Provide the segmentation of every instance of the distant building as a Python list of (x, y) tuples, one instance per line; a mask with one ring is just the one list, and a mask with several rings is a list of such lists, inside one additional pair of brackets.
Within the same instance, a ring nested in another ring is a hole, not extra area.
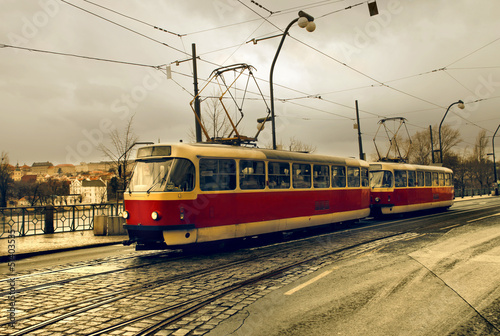
[(24, 173), (20, 167), (18, 166), (20, 165), (16, 165), (16, 166), (12, 174), (12, 179), (15, 181), (21, 181), (22, 176), (23, 178)]
[(91, 163), (81, 162), (79, 166), (78, 164), (75, 168), (76, 172), (82, 173), (80, 172), (99, 171), (108, 171), (112, 168), (113, 168), (117, 167), (115, 163), (106, 161), (101, 161), (103, 162), (89, 162)]
[(75, 195), (81, 195), (81, 203), (87, 204), (94, 203), (103, 203), (107, 202), (107, 183), (100, 179), (93, 180), (87, 179), (82, 180), (76, 179), (71, 182), (70, 187), (70, 194)]
[(54, 167), (54, 172), (55, 174), (64, 175), (72, 175), (76, 173), (76, 167), (72, 164), (60, 164)]
[(37, 180), (38, 176), (36, 175), (30, 174), (26, 174), (21, 177), (21, 181), (24, 182), (29, 183), (33, 183), (37, 182)]
[(42, 175), (44, 176), (48, 174), (51, 175), (54, 173), (54, 167), (52, 163), (47, 161), (48, 162), (35, 162), (31, 167), (31, 172), (34, 174), (38, 175)]

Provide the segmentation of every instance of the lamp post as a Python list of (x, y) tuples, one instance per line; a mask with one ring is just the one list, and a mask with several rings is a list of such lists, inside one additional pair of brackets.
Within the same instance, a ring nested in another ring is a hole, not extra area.
[(492, 141), (493, 160), (494, 174), (494, 182), (496, 186), (495, 189), (495, 195), (498, 195), (498, 181), (496, 165), (495, 151), (495, 147), (494, 145), (495, 141), (495, 137), (500, 127), (500, 125), (499, 125), (496, 130), (493, 136)]
[(315, 30), (316, 26), (314, 22), (314, 18), (308, 14), (302, 11), (298, 11), (298, 17), (291, 21), (286, 28), (283, 34), (275, 56), (272, 63), (270, 73), (270, 95), (271, 113), (272, 129), (272, 133), (273, 149), (277, 149), (276, 141), (275, 116), (274, 104), (273, 81), (273, 77), (274, 67), (279, 54), (285, 39), (287, 35), (289, 30), (294, 23), (298, 22), (299, 27), (306, 28), (307, 31), (312, 32)]
[(439, 137), (439, 142), (440, 150), (439, 148), (440, 154), (440, 162), (442, 165), (443, 161), (443, 153), (442, 149), (441, 132), (441, 128), (445, 118), (448, 112), (453, 105), (458, 104), (458, 106), (460, 109), (464, 109), (465, 106), (462, 100), (458, 100), (458, 101), (451, 104), (448, 108), (440, 123), (439, 128), (439, 133), (438, 131)]

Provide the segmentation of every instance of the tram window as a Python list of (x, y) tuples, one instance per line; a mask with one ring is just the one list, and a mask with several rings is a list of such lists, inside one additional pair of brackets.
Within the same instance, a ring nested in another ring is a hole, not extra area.
[(195, 169), (194, 165), (190, 160), (184, 159), (175, 159), (174, 163), (165, 185), (165, 191), (191, 191), (194, 189), (195, 177)]
[(369, 187), (369, 177), (368, 168), (361, 168), (361, 183), (362, 187)]
[(447, 186), (451, 186), (452, 184), (452, 174), (448, 173), (446, 173), (445, 176), (445, 185)]
[(329, 188), (330, 186), (330, 179), (329, 166), (325, 165), (313, 165), (313, 179), (314, 187), (317, 188)]
[(407, 171), (403, 170), (396, 170), (394, 171), (395, 179), (395, 187), (406, 187), (407, 185)]
[(432, 185), (435, 186), (439, 186), (439, 177), (437, 172), (433, 172), (432, 175), (432, 182), (433, 180)]
[(200, 159), (200, 187), (202, 191), (223, 190), (234, 190), (236, 187), (236, 164), (234, 160), (228, 159)]
[(195, 169), (194, 165), (190, 160), (178, 158), (169, 158), (165, 159), (161, 159), (138, 161), (134, 169), (134, 172), (129, 184), (129, 190), (133, 192), (141, 191), (152, 192), (165, 192), (190, 191), (194, 189), (195, 181)]
[(439, 186), (443, 186), (445, 185), (444, 174), (445, 173), (440, 173), (438, 174), (439, 176)]
[(343, 166), (332, 166), (332, 187), (337, 188), (342, 188), (346, 187), (346, 174), (345, 167)]
[(268, 171), (269, 189), (286, 189), (290, 188), (290, 164), (282, 162), (268, 162)]
[(239, 165), (240, 171), (240, 189), (265, 189), (265, 166), (263, 161), (259, 161), (241, 160)]
[(374, 170), (370, 171), (370, 173), (371, 177), (370, 178), (370, 186), (373, 188), (392, 188), (393, 186), (393, 175), (391, 171), (383, 170), (377, 171), (373, 171)]
[(432, 177), (431, 172), (425, 172), (425, 186), (432, 186)]
[(308, 164), (302, 164), (294, 163), (293, 165), (292, 163), (293, 181), (293, 187), (296, 188), (310, 188), (311, 186), (311, 166)]
[(348, 167), (347, 170), (348, 183), (348, 187), (360, 187), (360, 171), (358, 167)]
[(408, 171), (408, 187), (415, 187), (416, 185), (416, 172), (414, 171)]
[(416, 174), (417, 180), (417, 186), (421, 187), (425, 185), (424, 176), (424, 172), (422, 171), (417, 171), (417, 176)]

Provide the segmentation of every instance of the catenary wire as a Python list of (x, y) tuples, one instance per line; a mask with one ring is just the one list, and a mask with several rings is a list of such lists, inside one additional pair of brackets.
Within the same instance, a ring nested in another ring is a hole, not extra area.
[(110, 23), (126, 30), (133, 33), (143, 37), (154, 42), (155, 42), (172, 49), (186, 55), (190, 55), (184, 51), (169, 45), (169, 44), (163, 42), (148, 36), (133, 29), (127, 27), (123, 25), (106, 18), (93, 12), (76, 5), (69, 2), (65, 0), (59, 0), (62, 2), (68, 5), (78, 9), (92, 15), (97, 17)]

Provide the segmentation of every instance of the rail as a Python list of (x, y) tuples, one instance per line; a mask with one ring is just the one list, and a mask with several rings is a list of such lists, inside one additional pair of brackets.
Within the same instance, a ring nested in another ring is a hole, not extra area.
[(94, 216), (101, 215), (111, 216), (120, 215), (123, 210), (123, 204), (109, 203), (104, 203), (100, 204), (88, 204), (57, 206), (14, 207), (10, 208), (0, 208), (0, 239), (7, 238), (13, 230), (16, 236), (20, 236), (44, 234), (75, 231), (92, 230), (94, 225)]

